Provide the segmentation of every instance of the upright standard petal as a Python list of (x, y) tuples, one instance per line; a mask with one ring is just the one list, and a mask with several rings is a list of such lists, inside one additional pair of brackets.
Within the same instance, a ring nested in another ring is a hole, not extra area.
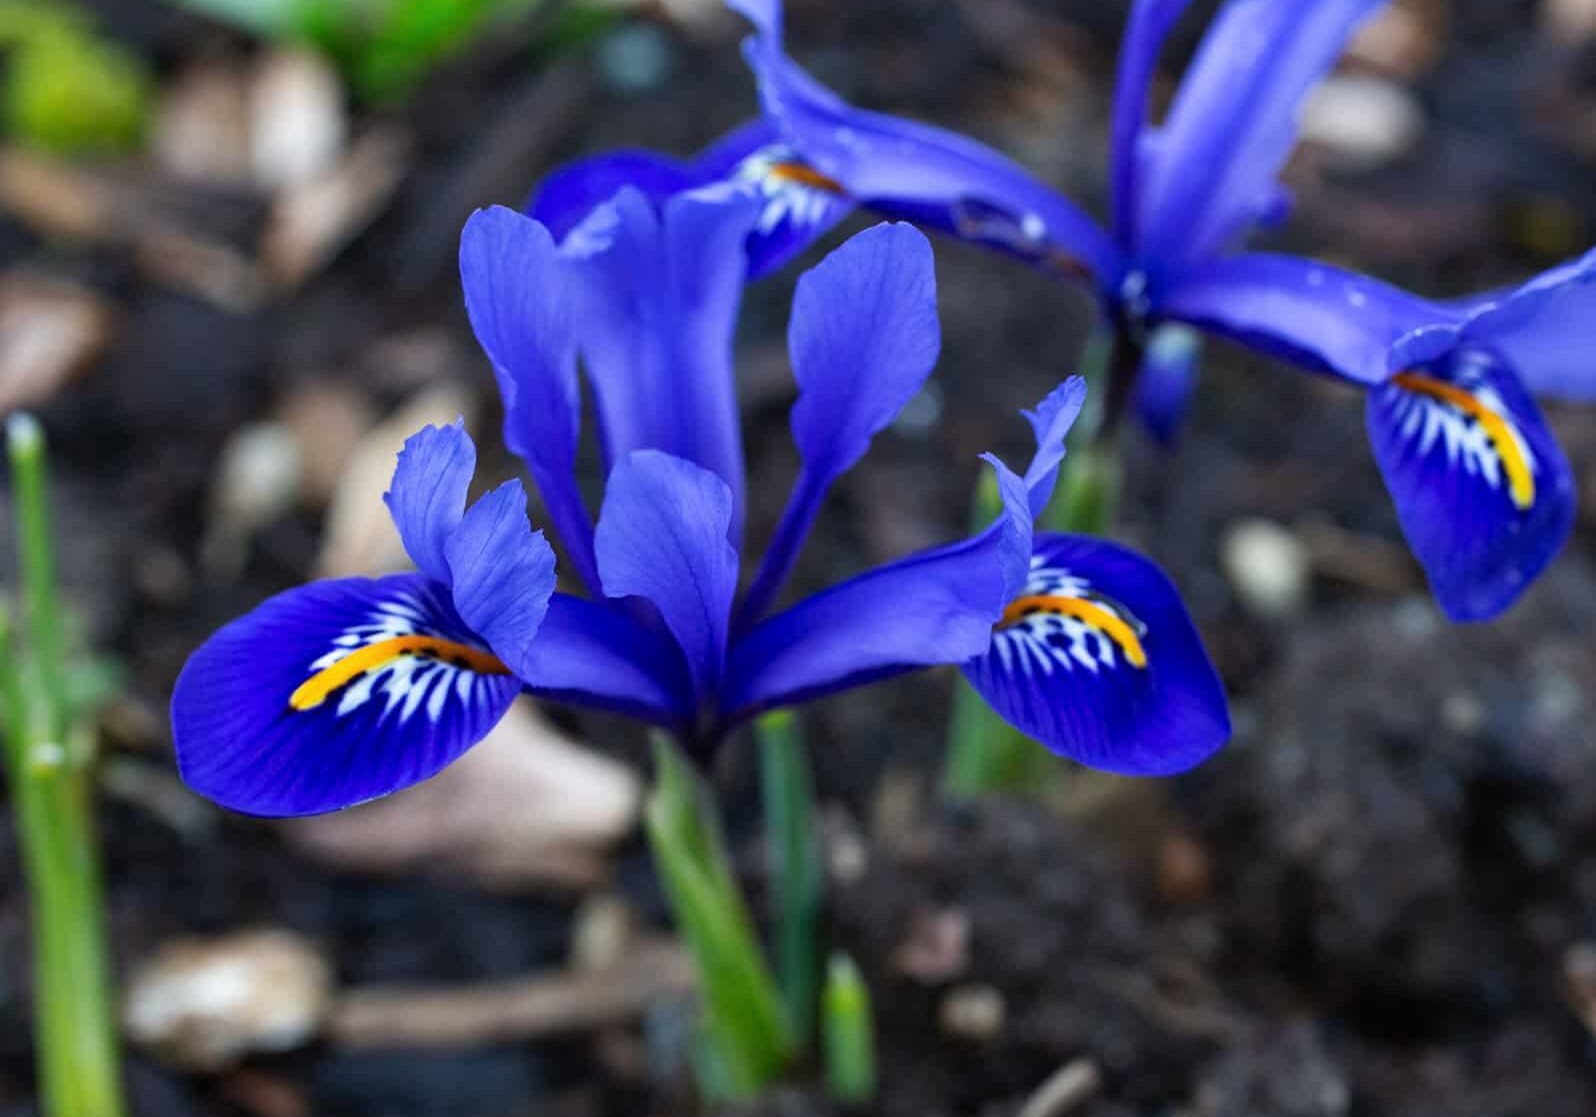
[(524, 674), (555, 587), (555, 558), (542, 533), (532, 531), (526, 512), (526, 493), (519, 480), (510, 480), (476, 502), (467, 511), (458, 529), (447, 540), (444, 552), (450, 568), (452, 600), (460, 616), (516, 674)]
[(431, 777), (488, 733), (508, 707), (522, 685), (458, 616), (443, 587), (417, 574), (320, 582), (280, 594), (218, 632), (189, 659), (174, 688), (171, 716), (180, 772), (190, 787), (226, 807), (255, 815), (286, 816), (328, 812), (384, 795)]
[(940, 349), (934, 262), (926, 237), (907, 224), (882, 224), (853, 237), (798, 281), (789, 330), (789, 353), (800, 393), (790, 419), (802, 463), (799, 479), (740, 615), (752, 620), (764, 612), (786, 578), (831, 484), (865, 454), (873, 437), (887, 426), (921, 387), (934, 366)]
[(404, 546), (412, 561), (426, 576), (447, 586), (450, 570), (443, 551), (448, 538), (461, 522), (476, 461), (476, 450), (462, 420), (445, 427), (428, 426), (408, 438), (401, 451), (390, 487), (384, 498)]
[(473, 214), (462, 235), (460, 264), (467, 309), (476, 336), (493, 365), (505, 409), (505, 444), (526, 462), (571, 561), (588, 587), (596, 592), (591, 519), (578, 487), (574, 471), (580, 433), (580, 399), (569, 278), (550, 232), (540, 224), (501, 206)]
[(702, 703), (715, 693), (722, 677), (731, 605), (738, 581), (738, 554), (727, 539), (732, 513), (732, 492), (719, 476), (692, 463), (657, 451), (638, 451), (616, 464), (610, 476), (596, 536), (599, 570), (608, 597), (636, 596), (654, 604), (684, 654), (696, 693)]
[(744, 482), (741, 436), (732, 362), (732, 342), (746, 269), (743, 243), (757, 214), (757, 203), (747, 191), (721, 186), (674, 196), (658, 213), (643, 195), (626, 189), (584, 226), (584, 246), (576, 263), (582, 310), (578, 332), (610, 462), (618, 462), (636, 450), (658, 450), (701, 466), (719, 476), (734, 494), (733, 539), (740, 538)]
[(1151, 289), (1153, 317), (1183, 322), (1315, 370), (1367, 385), (1381, 384), (1401, 368), (1436, 359), (1454, 347), (1467, 320), (1464, 313), (1423, 299), (1376, 280), (1317, 261), (1280, 255), (1252, 254), (1211, 261)]
[(1569, 465), (1531, 398), (1501, 359), (1483, 350), (1462, 350), (1441, 363), (1404, 372), (1371, 393), (1368, 404), (1368, 426), (1372, 445), (1410, 545), (1427, 573), (1442, 610), (1454, 621), (1485, 621), (1504, 611), (1548, 564), (1570, 534), (1574, 516), (1574, 486)]
[(974, 539), (925, 552), (877, 569), (810, 597), (759, 624), (733, 646), (722, 707), (731, 721), (749, 717), (762, 710), (841, 690), (928, 665), (961, 663), (985, 649), (1004, 607), (1023, 584), (1031, 551), (1034, 507), (1045, 504), (1064, 452), (1063, 441), (1084, 397), (1084, 382), (1074, 377), (1052, 393), (1030, 416), (1038, 439), (1037, 453), (1023, 478), (989, 454), (985, 458), (996, 472), (1003, 511), (997, 522)]
[(1223, 687), (1173, 586), (1157, 567), (1140, 555), (1107, 541), (1064, 535), (1037, 536), (1029, 574), (1021, 593), (1006, 604), (988, 649), (964, 665), (965, 676), (1003, 718), (1053, 751), (1093, 768), (1128, 775), (1166, 775), (1186, 770), (1211, 756), (1231, 735)]
[(1131, 11), (1120, 55), (1112, 116), (1112, 194), (1115, 236), (1121, 248), (1136, 245), (1141, 162), (1144, 156), (1143, 140), (1149, 111), (1149, 93), (1166, 38), (1188, 6), (1191, 0), (1137, 0)]
[(1355, 28), (1387, 0), (1229, 0), (1214, 22), (1182, 83), (1160, 135), (1141, 192), (1139, 255), (1173, 263), (1195, 261), (1217, 252), (1280, 204), (1278, 175), (1297, 139), (1298, 119), (1306, 96), (1332, 67)]
[(1463, 331), (1465, 342), (1499, 352), (1533, 394), (1586, 403), (1596, 399), (1596, 291), (1596, 250), (1540, 275), (1513, 290), (1469, 301), (1470, 321)]
[(1117, 286), (1122, 260), (1111, 239), (1090, 217), (1007, 158), (958, 134), (927, 125), (855, 109), (810, 77), (786, 56), (781, 37), (782, 5), (776, 0), (726, 0), (755, 24), (758, 34), (745, 45), (745, 55), (758, 80), (762, 107), (794, 151), (812, 168), (866, 206), (1066, 270), (1090, 272), (1109, 287)]

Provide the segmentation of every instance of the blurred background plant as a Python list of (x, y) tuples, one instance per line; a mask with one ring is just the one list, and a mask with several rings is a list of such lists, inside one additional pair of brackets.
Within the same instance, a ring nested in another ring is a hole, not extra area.
[(8, 783), (27, 884), (33, 960), (36, 1058), (42, 1112), (48, 1117), (120, 1117), (125, 1112), (95, 801), (97, 743), (93, 719), (114, 690), (115, 669), (83, 651), (69, 617), (64, 614), (56, 581), (54, 528), (49, 511), (49, 488), (43, 432), (31, 416), (16, 413), (5, 424), (21, 578), (12, 603), (0, 600), (0, 702)]
[[(169, 0), (269, 39), (315, 46), (337, 62), (357, 94), (374, 103), (390, 102), (405, 95), (435, 66), (461, 53), (477, 38), (492, 34), (526, 37), (529, 19), (550, 5), (544, 0)], [(596, 34), (622, 15), (615, 5), (596, 3), (557, 3), (557, 19), (541, 41), (556, 52), (576, 46), (592, 34)]]
[(151, 107), (153, 82), (141, 57), (100, 34), (90, 16), (66, 0), (0, 0), (0, 57), (5, 71), (0, 93), (0, 116), (5, 136), (30, 146), (59, 153), (118, 153), (136, 149), (146, 133)]
[[(757, 111), (736, 44), (746, 27), (715, 4), (543, 5), (464, 43), (406, 94), (374, 102), (304, 37), (249, 31), (167, 0), (78, 0), (92, 38), (140, 60), (151, 99), (142, 147), (61, 160), (9, 130), (0, 151), (0, 413), (26, 403), (49, 432), (62, 591), (89, 645), (120, 656), (127, 684), (93, 722), (104, 751), (98, 803), (134, 1109), (163, 1117), (499, 1117), (524, 1112), (576, 1117), (692, 1112), (692, 962), (664, 930), (671, 916), (639, 828), (647, 744), (605, 718), (547, 719), (522, 706), (458, 770), (393, 800), (324, 819), (272, 824), (217, 816), (175, 784), (163, 710), (182, 658), (219, 624), (307, 576), (370, 574), (404, 562), (379, 501), (405, 434), (465, 414), (479, 433), (497, 424), (492, 373), (473, 346), (454, 269), (461, 225), (477, 205), (519, 203), (562, 160), (630, 144), (686, 155)], [(1191, 421), (1168, 460), (1128, 453), (1116, 532), (1159, 558), (1183, 589), (1237, 703), (1237, 744), (1153, 803), (1110, 798), (1094, 813), (1000, 795), (940, 806), (951, 678), (927, 673), (806, 709), (826, 894), (817, 951), (846, 950), (869, 986), (877, 1052), (874, 1114), (955, 1117), (991, 1110), (1107, 1117), (1159, 1112), (1582, 1117), (1596, 1110), (1596, 793), (1596, 564), (1589, 499), (1570, 555), (1521, 609), (1488, 628), (1439, 625), (1368, 460), (1361, 399), (1215, 344)], [(1395, 0), (1308, 116), (1290, 244), (1440, 294), (1511, 282), (1587, 246), (1596, 223), (1596, 9), (1586, 0)], [(962, 129), (1009, 152), (1077, 198), (1101, 199), (1106, 99), (1127, 4), (981, 0), (809, 0), (791, 5), (793, 52), (858, 103)], [(936, 240), (946, 352), (931, 386), (841, 488), (796, 576), (796, 592), (965, 531), (978, 450), (1024, 448), (1010, 416), (1055, 384), (1090, 329), (1090, 309), (1016, 264)], [(776, 523), (792, 468), (785, 327), (796, 267), (750, 290), (739, 351), (751, 486), (750, 538)], [(756, 748), (740, 745), (711, 773), (732, 866), (776, 996), (787, 1003)], [(0, 1113), (37, 1113), (26, 892), (18, 872), (0, 876)], [(819, 1033), (782, 1099), (743, 1112), (836, 1113)], [(1589, 489), (1596, 488), (1596, 437), (1586, 413), (1552, 412)], [(4, 819), (0, 849), (16, 865), (23, 835)], [(483, 477), (510, 477), (515, 463), (486, 454)], [(1025, 740), (1015, 755), (1058, 765)]]

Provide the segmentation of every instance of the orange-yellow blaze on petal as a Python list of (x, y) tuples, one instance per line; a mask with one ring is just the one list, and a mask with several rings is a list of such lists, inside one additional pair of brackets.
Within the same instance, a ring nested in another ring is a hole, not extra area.
[(845, 191), (840, 183), (803, 164), (791, 162), (782, 162), (771, 165), (768, 172), (772, 177), (792, 182), (837, 195), (844, 195)]
[(1406, 390), (1450, 404), (1478, 422), (1492, 442), (1508, 476), (1511, 500), (1518, 509), (1527, 510), (1534, 504), (1536, 488), (1533, 474), (1516, 435), (1508, 420), (1482, 403), (1475, 395), (1454, 385), (1416, 373), (1405, 372), (1394, 376), (1393, 382)]
[(997, 627), (1001, 630), (1012, 626), (1037, 613), (1044, 613), (1074, 617), (1109, 636), (1120, 648), (1130, 663), (1136, 668), (1146, 668), (1147, 660), (1145, 650), (1135, 630), (1124, 620), (1106, 608), (1089, 601), (1071, 597), (1048, 595), (1032, 595), (1016, 598), (1006, 607)]
[(297, 688), (289, 698), (289, 704), (294, 710), (304, 711), (320, 706), (333, 692), (362, 675), (406, 655), (425, 655), (485, 675), (509, 675), (510, 669), (491, 654), (467, 645), (426, 635), (406, 635), (379, 641), (360, 647), (309, 678)]

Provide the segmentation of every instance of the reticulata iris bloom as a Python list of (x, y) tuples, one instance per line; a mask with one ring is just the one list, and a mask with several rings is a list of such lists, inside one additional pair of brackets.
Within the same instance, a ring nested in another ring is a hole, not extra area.
[[(1030, 414), (1037, 451), (1022, 475), (987, 455), (1003, 495), (1004, 515), (976, 538), (904, 558), (770, 614), (825, 494), (926, 381), (941, 347), (930, 244), (910, 225), (881, 225), (855, 236), (799, 281), (788, 340), (799, 393), (790, 421), (802, 463), (784, 518), (739, 602), (745, 483), (731, 360), (733, 328), (762, 199), (754, 188), (719, 186), (654, 201), (627, 187), (557, 241), (544, 225), (503, 208), (476, 213), (462, 235), (461, 271), (471, 322), (501, 384), (507, 445), (527, 462), (586, 597), (554, 592), (550, 547), (528, 527), (520, 482), (509, 482), (462, 513), (475, 453), (461, 428), (423, 430), (402, 454), (388, 501), (419, 574), (321, 583), (284, 593), (221, 631), (192, 657), (173, 694), (173, 728), (184, 778), (200, 791), (232, 808), (265, 815), (331, 810), (396, 790), (436, 772), (487, 731), (518, 691), (627, 714), (704, 744), (761, 711), (936, 664), (957, 664), (1002, 716), (1052, 749), (1102, 769), (1139, 774), (1173, 773), (1205, 759), (1230, 735), (1224, 693), (1173, 587), (1149, 561), (1108, 541), (1033, 532), (1033, 520), (1050, 496), (1085, 389), (1077, 378), (1060, 386)], [(572, 469), (580, 430), (578, 352), (590, 386), (608, 476), (597, 524), (590, 519)]]
[[(784, 54), (780, 0), (726, 0), (757, 26), (744, 51), (758, 79), (765, 124), (791, 170), (765, 184), (769, 194), (823, 184), (840, 214), (851, 201), (1017, 254), (1051, 271), (1089, 279), (1123, 347), (1136, 354), (1162, 324), (1184, 323), (1369, 389), (1368, 426), (1375, 454), (1410, 542), (1444, 611), (1456, 621), (1485, 620), (1507, 608), (1563, 545), (1573, 522), (1574, 496), (1570, 470), (1531, 395), (1596, 400), (1596, 364), (1585, 358), (1596, 341), (1596, 253), (1546, 273), (1517, 289), (1453, 303), (1434, 302), (1324, 263), (1281, 255), (1236, 253), (1249, 232), (1282, 220), (1291, 204), (1278, 176), (1294, 145), (1302, 102), (1339, 57), (1349, 36), (1387, 0), (1226, 0), (1159, 126), (1148, 123), (1149, 91), (1166, 38), (1190, 0), (1136, 0), (1122, 51), (1112, 119), (1112, 222), (1107, 229), (1002, 156), (952, 132), (853, 108), (809, 77)], [(1160, 377), (1137, 390), (1148, 424), (1165, 435), (1178, 420), (1194, 365), (1190, 352), (1154, 366)], [(575, 197), (571, 184), (613, 166), (605, 157), (580, 165), (539, 198), (540, 206)], [(1129, 384), (1110, 385), (1110, 400), (1132, 396)], [(1122, 375), (1134, 375), (1141, 362), (1122, 355)]]

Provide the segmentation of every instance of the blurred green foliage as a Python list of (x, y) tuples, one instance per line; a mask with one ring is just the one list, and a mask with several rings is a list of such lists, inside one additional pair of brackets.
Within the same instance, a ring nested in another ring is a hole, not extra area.
[[(179, 6), (208, 15), (254, 34), (273, 39), (311, 44), (338, 62), (355, 93), (367, 101), (381, 103), (404, 97), (434, 68), (496, 28), (514, 25), (538, 9), (545, 0), (170, 0)], [(562, 34), (575, 9), (578, 28), (593, 20), (598, 4), (563, 4), (557, 21)]]
[(56, 0), (0, 0), (0, 48), (5, 72), (0, 80), (0, 126), (7, 137), (32, 147), (60, 153), (125, 151), (137, 147), (143, 138), (151, 105), (151, 81), (139, 57), (100, 35), (85, 13)]

